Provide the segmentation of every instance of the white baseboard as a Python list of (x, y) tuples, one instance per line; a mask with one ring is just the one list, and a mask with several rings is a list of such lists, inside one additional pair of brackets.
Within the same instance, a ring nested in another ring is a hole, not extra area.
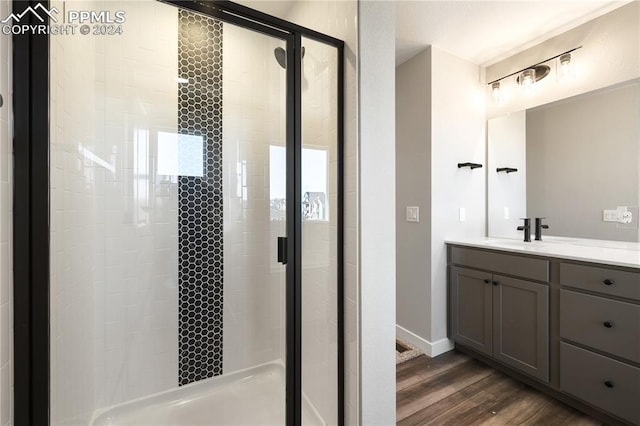
[(454, 349), (454, 342), (446, 338), (444, 338), (434, 342), (429, 341), (398, 325), (396, 325), (396, 333), (397, 337), (410, 343), (430, 357), (434, 357)]

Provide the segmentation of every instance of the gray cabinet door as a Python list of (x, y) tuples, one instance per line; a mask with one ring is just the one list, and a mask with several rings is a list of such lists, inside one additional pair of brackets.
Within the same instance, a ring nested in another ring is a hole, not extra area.
[(493, 350), (493, 356), (500, 361), (537, 378), (549, 382), (549, 287), (545, 285), (506, 277), (494, 274), (493, 303), (493, 323), (494, 327)]
[(456, 267), (451, 267), (450, 287), (451, 319), (451, 338), (455, 341), (475, 349), (488, 355), (492, 354), (492, 274)]

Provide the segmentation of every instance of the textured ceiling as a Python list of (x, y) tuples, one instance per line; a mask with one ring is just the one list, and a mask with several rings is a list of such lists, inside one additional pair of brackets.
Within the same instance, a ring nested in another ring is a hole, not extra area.
[(417, 1), (401, 1), (396, 1), (396, 65), (409, 59), (429, 45), (433, 45), (459, 57), (480, 65), (489, 65), (505, 58), (623, 5), (630, 0), (566, 0), (544, 1), (515, 0), (507, 1), (433, 1), (429, 0)]

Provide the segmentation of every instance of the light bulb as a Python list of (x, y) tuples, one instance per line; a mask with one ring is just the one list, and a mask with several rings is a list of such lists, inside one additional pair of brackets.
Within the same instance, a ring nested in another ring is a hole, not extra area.
[(533, 69), (528, 69), (522, 72), (522, 83), (525, 87), (529, 87), (535, 83), (535, 70)]
[(492, 95), (495, 102), (498, 102), (500, 99), (500, 82), (493, 82), (491, 85)]
[(519, 77), (519, 82), (524, 88), (526, 93), (530, 93), (533, 91), (534, 85), (536, 81), (536, 73), (535, 69), (532, 68), (524, 70)]
[(566, 53), (559, 57), (560, 68), (559, 72), (559, 76), (558, 76), (560, 80), (567, 80), (573, 77), (573, 68), (571, 63), (572, 57), (570, 53)]

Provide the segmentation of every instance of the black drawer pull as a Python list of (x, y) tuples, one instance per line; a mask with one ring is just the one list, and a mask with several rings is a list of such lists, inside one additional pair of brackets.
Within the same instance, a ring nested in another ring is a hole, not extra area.
[(602, 324), (607, 328), (611, 328), (613, 327), (613, 323), (610, 321), (606, 321)]
[(605, 285), (613, 285), (614, 283), (614, 281), (610, 279), (605, 279), (604, 282)]
[(613, 382), (609, 381), (605, 381), (604, 384), (607, 388), (613, 388), (614, 386)]
[(493, 285), (496, 286), (498, 286), (500, 283), (497, 281), (493, 281)]
[(484, 279), (484, 283), (487, 284), (489, 284), (491, 281), (488, 279)]

